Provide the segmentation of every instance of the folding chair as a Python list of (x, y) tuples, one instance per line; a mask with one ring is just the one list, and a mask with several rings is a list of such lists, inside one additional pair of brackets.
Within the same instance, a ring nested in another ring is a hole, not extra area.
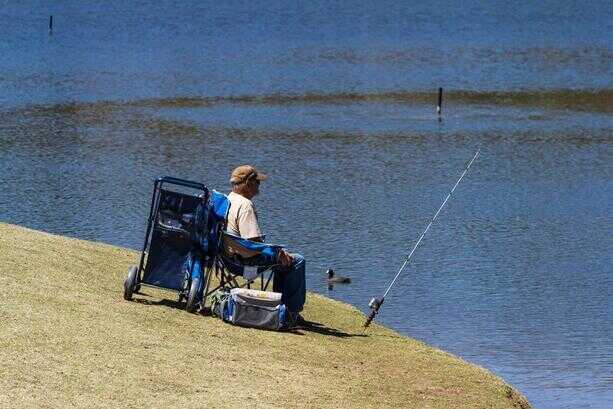
[[(206, 284), (203, 296), (203, 307), (208, 296), (219, 289), (224, 287), (231, 288), (250, 287), (258, 281), (261, 290), (268, 289), (274, 277), (273, 267), (278, 266), (278, 253), (283, 247), (278, 245), (268, 244), (248, 240), (231, 234), (225, 231), (230, 203), (226, 196), (216, 191), (211, 191), (209, 202), (211, 208), (210, 213), (215, 218), (209, 224), (209, 226), (215, 225), (215, 233), (209, 235), (209, 244), (217, 247), (212, 253), (211, 262), (207, 264)], [(213, 274), (217, 277), (219, 283), (209, 290)]]

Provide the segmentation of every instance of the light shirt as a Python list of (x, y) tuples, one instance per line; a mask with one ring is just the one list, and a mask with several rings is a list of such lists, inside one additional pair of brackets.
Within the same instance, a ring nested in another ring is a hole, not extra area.
[(228, 196), (230, 203), (226, 229), (231, 234), (247, 239), (253, 239), (263, 236), (259, 227), (257, 214), (252, 201), (239, 194), (231, 191)]

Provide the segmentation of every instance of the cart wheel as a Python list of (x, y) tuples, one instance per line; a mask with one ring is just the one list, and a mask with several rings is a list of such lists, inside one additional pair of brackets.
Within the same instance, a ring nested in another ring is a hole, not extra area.
[(187, 299), (186, 308), (186, 312), (194, 313), (197, 311), (198, 305), (199, 291), (201, 279), (198, 276), (191, 281), (189, 292)]
[(178, 303), (182, 303), (187, 301), (188, 294), (190, 289), (191, 280), (190, 277), (190, 273), (189, 271), (185, 271), (181, 286), (181, 290), (178, 293)]
[(136, 286), (137, 274), (138, 268), (137, 266), (133, 266), (128, 270), (128, 274), (126, 279), (124, 282), (124, 292), (123, 296), (125, 300), (131, 300)]

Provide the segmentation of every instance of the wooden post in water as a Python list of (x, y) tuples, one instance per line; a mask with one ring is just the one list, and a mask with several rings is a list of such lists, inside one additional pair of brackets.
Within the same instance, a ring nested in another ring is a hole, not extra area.
[(49, 34), (52, 34), (53, 30), (53, 15), (50, 15), (49, 22)]
[(442, 100), (443, 88), (441, 87), (439, 87), (438, 92), (438, 97), (437, 112), (439, 121), (441, 120), (441, 116), (442, 114), (441, 110), (442, 106)]

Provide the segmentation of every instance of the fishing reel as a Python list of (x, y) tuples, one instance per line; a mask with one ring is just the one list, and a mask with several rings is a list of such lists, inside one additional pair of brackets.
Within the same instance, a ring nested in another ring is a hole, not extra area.
[(372, 298), (369, 303), (369, 307), (371, 308), (371, 311), (364, 325), (365, 330), (370, 324), (377, 314), (380, 308), (384, 301), (384, 298)]

